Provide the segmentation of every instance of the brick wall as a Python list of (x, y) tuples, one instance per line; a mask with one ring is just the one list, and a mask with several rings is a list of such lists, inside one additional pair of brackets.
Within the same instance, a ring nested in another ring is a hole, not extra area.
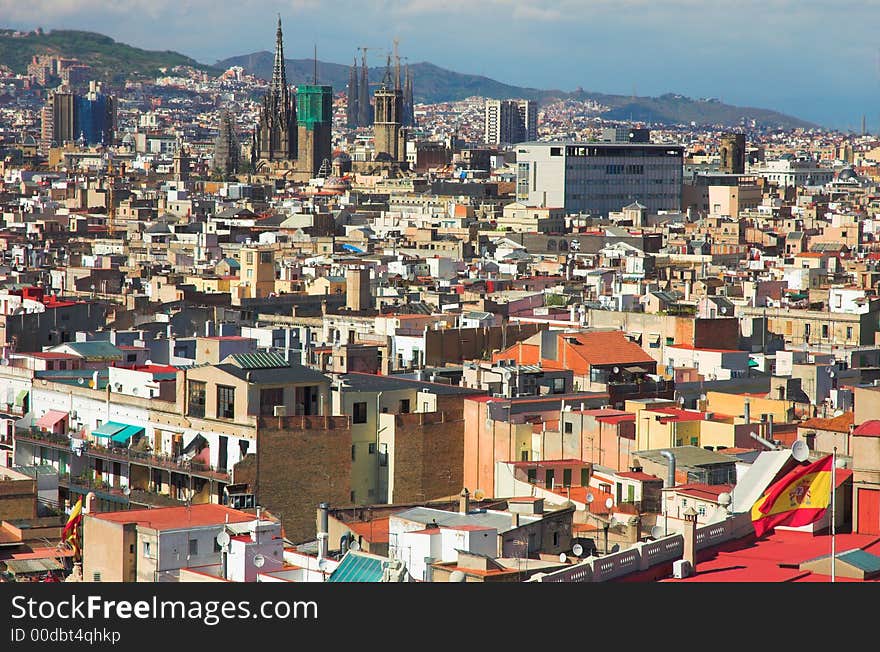
[(463, 411), (459, 409), (440, 412), (400, 414), (395, 416), (394, 502), (422, 501), (457, 495), (463, 486), (464, 426)]
[(332, 505), (350, 505), (351, 444), (352, 440), (348, 417), (298, 417), (260, 418), (257, 429), (257, 455), (244, 460), (235, 467), (234, 482), (248, 482), (255, 491), (257, 502), (282, 519), (285, 535), (294, 542), (310, 541), (316, 537), (315, 517), (317, 505), (325, 500)]

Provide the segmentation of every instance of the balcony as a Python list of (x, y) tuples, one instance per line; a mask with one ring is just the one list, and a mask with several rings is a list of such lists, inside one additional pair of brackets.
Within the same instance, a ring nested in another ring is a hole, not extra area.
[[(231, 477), (229, 473), (201, 463), (188, 460), (176, 460), (168, 456), (157, 456), (149, 453), (121, 447), (106, 447), (87, 441), (83, 450), (86, 456), (162, 469), (174, 472), (192, 475), (225, 483), (231, 482)], [(25, 430), (21, 430), (16, 433), (17, 440), (67, 451), (71, 450), (69, 436), (46, 432), (33, 428)]]

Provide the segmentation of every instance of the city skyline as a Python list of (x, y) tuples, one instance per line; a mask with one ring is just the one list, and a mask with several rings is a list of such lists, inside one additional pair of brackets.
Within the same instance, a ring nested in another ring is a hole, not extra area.
[[(692, 97), (714, 97), (728, 104), (774, 109), (830, 128), (860, 130), (863, 113), (870, 131), (880, 124), (880, 53), (871, 39), (871, 2), (851, 2), (844, 12), (810, 0), (795, 4), (781, 0), (763, 3), (747, 0), (732, 14), (719, 5), (677, 0), (658, 6), (638, 0), (621, 3), (562, 1), (545, 10), (514, 0), (493, 0), (478, 7), (458, 0), (440, 5), (419, 0), (395, 2), (377, 0), (355, 21), (340, 20), (356, 7), (348, 0), (334, 3), (334, 11), (312, 0), (246, 1), (217, 13), (206, 0), (172, 3), (165, 0), (114, 2), (103, 0), (36, 2), (22, 5), (0, 0), (0, 9), (12, 29), (81, 29), (105, 34), (121, 42), (150, 50), (174, 50), (207, 64), (238, 55), (272, 49), (272, 33), (267, 33), (266, 21), (279, 12), (284, 21), (287, 58), (310, 58), (317, 42), (319, 60), (346, 64), (358, 47), (366, 46), (384, 51), (396, 37), (411, 63), (426, 61), (458, 72), (480, 75), (518, 86), (569, 91), (579, 88), (602, 93), (646, 96), (679, 93)], [(379, 54), (371, 55), (370, 65), (381, 65)], [(132, 12), (140, 12), (142, 20), (129, 22)]]

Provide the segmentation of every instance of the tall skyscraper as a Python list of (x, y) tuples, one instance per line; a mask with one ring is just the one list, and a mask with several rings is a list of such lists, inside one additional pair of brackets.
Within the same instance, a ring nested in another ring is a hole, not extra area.
[(358, 125), (362, 127), (373, 125), (373, 109), (369, 100), (369, 85), (368, 70), (366, 62), (366, 49), (364, 49), (362, 55), (361, 76), (358, 90), (359, 94), (358, 108), (359, 112)]
[(358, 77), (357, 61), (356, 57), (350, 71), (347, 98), (347, 126), (350, 128), (355, 128), (358, 126), (359, 110), (359, 100)]
[(486, 100), (485, 115), (485, 143), (490, 144), (511, 144), (537, 140), (537, 103), (532, 100), (490, 100)]
[(254, 134), (253, 153), (254, 162), (262, 161), (275, 162), (295, 159), (297, 150), (296, 108), (287, 85), (283, 48), (281, 20), (280, 15), (278, 21), (272, 79), (261, 108), (258, 126)]
[(375, 94), (374, 145), (377, 159), (382, 152), (387, 153), (393, 161), (401, 161), (405, 159), (405, 142), (401, 131), (402, 125), (403, 95), (401, 89), (393, 84), (391, 77), (390, 56), (389, 58), (385, 75), (381, 85)]
[(116, 126), (115, 99), (103, 93), (100, 84), (93, 81), (90, 85), (90, 91), (84, 96), (76, 94), (66, 89), (51, 93), (41, 116), (43, 122), (40, 139), (44, 141), (44, 147), (62, 146), (66, 143), (79, 142), (91, 145), (112, 143)]
[(235, 132), (234, 125), (231, 114), (227, 111), (225, 111), (221, 120), (218, 136), (215, 141), (213, 160), (213, 168), (219, 171), (225, 176), (231, 175), (237, 173), (239, 169), (240, 149)]

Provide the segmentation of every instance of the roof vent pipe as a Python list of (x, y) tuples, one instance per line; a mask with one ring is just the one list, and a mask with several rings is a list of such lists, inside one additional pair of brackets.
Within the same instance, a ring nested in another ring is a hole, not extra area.
[(666, 483), (664, 488), (675, 488), (675, 480), (676, 462), (674, 454), (668, 450), (661, 450), (660, 455), (667, 459), (669, 463)]

